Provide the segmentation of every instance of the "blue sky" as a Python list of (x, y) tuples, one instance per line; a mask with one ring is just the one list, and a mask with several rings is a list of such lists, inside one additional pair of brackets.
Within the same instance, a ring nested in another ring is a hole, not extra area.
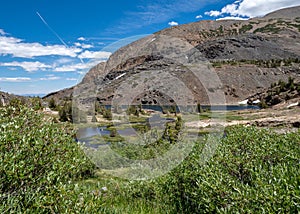
[(58, 0), (7, 0), (2, 2), (0, 9), (0, 90), (17, 94), (44, 94), (75, 85), (92, 66), (107, 59), (113, 51), (126, 44), (144, 36), (168, 27), (208, 19), (224, 19), (228, 18), (243, 19), (256, 16), (260, 16), (277, 9), (291, 6), (300, 5), (299, 0), (210, 0), (152, 0), (108, 1), (90, 0), (80, 1)]

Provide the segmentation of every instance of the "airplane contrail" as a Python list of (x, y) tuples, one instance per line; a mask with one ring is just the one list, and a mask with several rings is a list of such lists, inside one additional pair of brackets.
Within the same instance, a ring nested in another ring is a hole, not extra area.
[[(70, 48), (69, 47), (59, 35), (54, 31), (46, 21), (40, 14), (41, 13), (37, 12), (36, 13), (39, 17), (41, 20), (52, 33), (57, 37), (66, 48)], [(84, 62), (81, 57), (77, 57), (80, 59), (81, 63), (85, 63)]]
[(67, 48), (68, 46), (60, 36), (53, 30), (45, 20), (40, 14), (41, 13), (37, 12), (36, 13), (42, 21), (53, 34), (55, 34), (56, 38), (57, 37)]

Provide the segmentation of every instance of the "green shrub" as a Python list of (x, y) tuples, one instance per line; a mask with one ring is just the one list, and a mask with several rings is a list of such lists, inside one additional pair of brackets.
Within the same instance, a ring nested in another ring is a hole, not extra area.
[(105, 109), (103, 113), (103, 117), (107, 119), (108, 120), (112, 120), (113, 115), (112, 114), (111, 109)]
[[(194, 146), (192, 151), (181, 164), (165, 175), (152, 180), (142, 181), (129, 181), (118, 178), (113, 178), (103, 173), (97, 179), (81, 180), (92, 175), (94, 167), (86, 158), (73, 139), (71, 131), (65, 131), (67, 127), (46, 121), (42, 115), (22, 106), (12, 107), (0, 108), (0, 213), (7, 213), (297, 213), (300, 209), (300, 164), (300, 132), (285, 134), (277, 134), (267, 129), (240, 126), (230, 127), (225, 130), (226, 134), (221, 138), (215, 135), (208, 135), (203, 139), (198, 139)], [(121, 155), (133, 159), (151, 159), (169, 149), (170, 143), (161, 141), (154, 145), (147, 145), (137, 148), (129, 143), (126, 148), (118, 143), (113, 143), (111, 148)], [(182, 119), (179, 116), (172, 126), (172, 132), (181, 130)], [(205, 162), (205, 158), (212, 147), (206, 147), (209, 142), (217, 147), (212, 157)]]
[(111, 128), (110, 135), (110, 137), (116, 137), (118, 134), (116, 128), (112, 127), (114, 128)]
[(264, 109), (269, 107), (266, 102), (267, 101), (263, 100), (257, 105), (261, 108)]
[(281, 32), (279, 31), (283, 29), (274, 23), (272, 24), (268, 24), (260, 28), (257, 28), (256, 31), (255, 29), (253, 33), (255, 34), (259, 32), (264, 33), (270, 33), (275, 34)]
[(280, 91), (283, 92), (285, 91), (287, 84), (287, 83), (281, 80), (280, 81), (279, 79), (278, 84), (280, 87)]
[(16, 108), (17, 109), (19, 109), (20, 104), (21, 105), (25, 105), (26, 103), (27, 102), (23, 99), (14, 98), (10, 100), (9, 105), (10, 106), (12, 106)]
[(52, 97), (49, 102), (49, 104), (48, 104), (50, 109), (52, 110), (56, 110), (57, 109), (57, 105), (56, 102), (53, 97)]
[(240, 30), (241, 33), (246, 33), (246, 32), (251, 30), (251, 29), (254, 27), (250, 24), (246, 25), (243, 25)]
[(53, 123), (44, 119), (43, 115), (23, 106), (20, 105), (16, 107), (12, 106), (0, 109), (0, 202), (0, 211), (4, 212), (30, 212), (28, 213), (37, 212), (61, 212), (61, 209), (68, 206), (67, 202), (62, 198), (65, 196), (64, 191), (71, 191), (66, 184), (71, 183), (75, 180), (91, 176), (93, 174), (94, 166), (85, 156), (83, 152), (74, 140), (72, 132), (67, 133), (68, 127)]
[(41, 102), (41, 98), (37, 97), (32, 98), (30, 99), (31, 101), (31, 107), (35, 110), (37, 111), (42, 109), (43, 107)]
[(290, 77), (289, 76), (287, 86), (286, 87), (291, 90), (294, 90), (295, 88), (294, 82), (294, 78)]
[(166, 206), (165, 210), (160, 213), (280, 213), (297, 213), (300, 208), (299, 188), (300, 182), (300, 168), (299, 164), (300, 156), (300, 132), (282, 135), (276, 134), (268, 130), (251, 127), (247, 127), (238, 126), (226, 129), (226, 136), (221, 140), (216, 137), (208, 137), (218, 145), (217, 149), (213, 157), (207, 163), (203, 163), (204, 154), (204, 143), (198, 142), (195, 146), (191, 154), (187, 157), (183, 163), (166, 175), (155, 180), (151, 181), (146, 181), (132, 182), (122, 190), (126, 196), (128, 203), (141, 197), (150, 203), (160, 203)]

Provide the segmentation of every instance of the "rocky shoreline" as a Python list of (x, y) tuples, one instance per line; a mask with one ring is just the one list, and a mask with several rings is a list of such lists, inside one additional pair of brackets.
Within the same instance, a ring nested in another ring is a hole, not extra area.
[(267, 109), (255, 110), (245, 110), (235, 111), (233, 115), (239, 116), (244, 119), (234, 120), (226, 120), (226, 117), (222, 120), (217, 120), (209, 119), (194, 121), (186, 122), (185, 125), (188, 128), (192, 128), (203, 129), (220, 126), (226, 127), (236, 125), (252, 125), (260, 127), (272, 128), (278, 132), (282, 132), (297, 131), (300, 127), (300, 106), (295, 106), (288, 108), (275, 106), (277, 107)]

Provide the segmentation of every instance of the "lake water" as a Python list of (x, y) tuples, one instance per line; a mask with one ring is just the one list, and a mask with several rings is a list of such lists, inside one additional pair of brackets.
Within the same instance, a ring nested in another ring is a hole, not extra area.
[[(109, 136), (111, 132), (106, 126), (101, 126), (99, 127), (91, 127), (79, 128), (76, 135), (77, 137), (77, 141), (83, 141), (87, 143), (93, 141), (95, 136)], [(165, 129), (164, 128), (166, 123), (171, 122), (175, 121), (174, 120), (173, 118), (163, 118), (158, 114), (152, 114), (152, 116), (145, 121), (147, 122), (131, 123), (130, 123), (132, 126), (137, 125), (147, 126), (151, 128)], [(137, 133), (135, 129), (131, 127), (126, 128), (118, 129), (118, 126), (124, 125), (121, 123), (114, 126), (117, 128), (117, 133), (122, 136), (135, 136)]]
[[(111, 132), (105, 125), (101, 127), (92, 127), (80, 128), (77, 132), (77, 137), (76, 141), (85, 142), (86, 146), (96, 148), (97, 148), (101, 145), (92, 143), (92, 141), (97, 141), (96, 137), (102, 138), (102, 136), (109, 136)], [(148, 118), (146, 122), (138, 123), (131, 123), (130, 126), (138, 125), (147, 126), (153, 128), (164, 129), (166, 123), (174, 121), (174, 119), (170, 118), (163, 118), (158, 114), (152, 114), (150, 118)], [(240, 105), (235, 106), (200, 106), (204, 109), (209, 109), (212, 111), (232, 111), (236, 110), (255, 109), (260, 109), (256, 106), (238, 106)], [(118, 126), (125, 124), (116, 124), (117, 133), (121, 136), (135, 136), (138, 134), (134, 128), (130, 127), (119, 129), (118, 130)], [(153, 105), (144, 105), (142, 109), (146, 109), (155, 111), (162, 112), (162, 107)], [(110, 143), (106, 141), (106, 144), (100, 144), (102, 145), (106, 145)], [(105, 107), (110, 108), (110, 105)]]
[(97, 135), (109, 135), (111, 131), (107, 130), (107, 127), (88, 127), (86, 128), (80, 128), (77, 132), (77, 138), (80, 139), (90, 138)]

